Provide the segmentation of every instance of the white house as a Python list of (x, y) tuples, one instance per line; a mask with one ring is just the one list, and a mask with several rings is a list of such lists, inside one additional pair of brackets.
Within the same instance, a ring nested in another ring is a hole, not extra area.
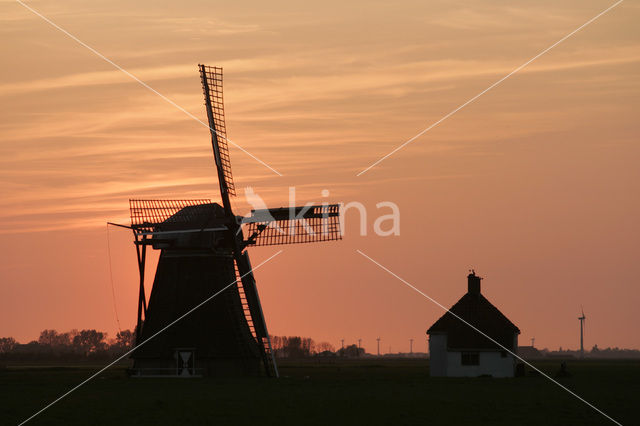
[(481, 279), (473, 271), (468, 276), (468, 292), (428, 329), (431, 376), (472, 377), (487, 375), (494, 377), (514, 377), (516, 361), (513, 355), (456, 317), (461, 318), (481, 331), (512, 352), (516, 353), (519, 329), (481, 294)]

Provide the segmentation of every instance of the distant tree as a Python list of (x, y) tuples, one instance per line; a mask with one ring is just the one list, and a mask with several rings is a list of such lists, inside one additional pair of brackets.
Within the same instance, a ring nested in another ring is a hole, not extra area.
[(285, 345), (283, 348), (284, 356), (290, 358), (300, 358), (304, 356), (303, 343), (303, 339), (297, 335), (292, 337), (285, 337)]
[(117, 351), (125, 351), (133, 347), (135, 340), (135, 336), (132, 330), (121, 330), (116, 335), (115, 341), (113, 345)]
[(58, 334), (56, 341), (56, 345), (58, 346), (62, 346), (71, 347), (72, 345), (72, 338), (70, 332), (64, 332), (66, 333), (62, 333)]
[(309, 357), (315, 350), (315, 344), (312, 338), (305, 338), (298, 336), (271, 336), (272, 347), (277, 357), (292, 358)]
[(41, 332), (39, 337), (38, 342), (41, 345), (47, 345), (52, 346), (55, 340), (58, 335), (57, 331), (52, 329), (46, 329)]
[(106, 349), (106, 344), (105, 342), (106, 334), (92, 329), (88, 330), (81, 330), (78, 334), (74, 336), (72, 343), (76, 351), (84, 354), (85, 356)]
[(313, 354), (316, 350), (315, 345), (316, 347), (314, 340), (311, 338), (302, 338), (301, 343), (301, 347), (303, 354), (303, 356), (309, 356)]
[(71, 347), (72, 343), (72, 340), (69, 332), (65, 333), (59, 333), (55, 330), (51, 329), (46, 329), (41, 332), (38, 341), (39, 345), (49, 346), (57, 350), (63, 350)]
[(365, 350), (362, 348), (358, 348), (358, 346), (354, 344), (352, 344), (338, 350), (338, 355), (342, 356), (355, 358), (364, 355)]
[(2, 337), (4, 338), (0, 338), (0, 353), (8, 353), (14, 350), (18, 343), (17, 342), (13, 337)]
[(321, 342), (317, 344), (316, 345), (316, 351), (319, 353), (330, 351), (331, 352), (335, 352), (335, 348), (334, 347), (331, 343), (327, 342)]

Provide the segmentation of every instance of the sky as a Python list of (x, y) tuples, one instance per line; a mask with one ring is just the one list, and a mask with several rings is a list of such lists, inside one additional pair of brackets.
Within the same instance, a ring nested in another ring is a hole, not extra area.
[[(365, 236), (353, 209), (346, 214), (344, 240), (336, 242), (249, 249), (254, 266), (283, 250), (255, 273), (270, 334), (307, 336), (334, 344), (361, 342), (372, 353), (380, 336), (382, 352), (407, 352), (412, 338), (414, 351), (426, 351), (426, 329), (444, 313), (442, 309), (360, 254), (358, 249), (447, 308), (466, 292), (466, 275), (471, 267), (483, 278), (482, 293), (521, 329), (520, 342), (553, 349), (578, 347), (580, 306), (586, 314), (585, 346), (640, 348), (640, 335), (637, 331), (640, 180), (637, 108), (640, 103), (640, 5), (627, 0), (365, 173), (357, 174), (610, 6), (614, 1), (521, 2), (493, 1), (306, 2), (96, 1), (27, 1), (31, 7), (180, 106), (180, 110), (16, 2), (0, 1), (0, 334), (25, 342), (37, 338), (42, 329), (95, 328), (113, 334), (134, 326), (137, 300), (137, 269), (131, 232), (106, 226), (107, 221), (128, 224), (128, 198), (219, 198), (208, 129), (186, 113), (206, 121), (197, 63), (223, 66), (228, 138), (281, 174), (275, 173), (232, 144), (230, 151), (238, 197), (234, 201), (237, 214), (249, 212), (243, 193), (249, 187), (272, 207), (287, 206), (290, 188), (295, 188), (297, 202), (360, 202), (366, 207)], [(400, 210), (400, 235), (375, 235), (373, 222), (390, 211), (382, 202), (394, 202)]]

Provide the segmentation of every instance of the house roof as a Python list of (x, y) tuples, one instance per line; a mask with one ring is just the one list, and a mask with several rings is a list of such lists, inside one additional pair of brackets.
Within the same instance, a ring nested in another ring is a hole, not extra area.
[(539, 350), (532, 346), (519, 346), (517, 352), (520, 357), (527, 359), (532, 359), (539, 358), (543, 357), (543, 355)]
[(478, 289), (477, 293), (469, 291), (427, 330), (427, 334), (447, 334), (447, 345), (449, 349), (492, 350), (500, 350), (501, 348), (455, 316), (456, 315), (483, 332), (510, 350), (514, 351), (514, 333), (519, 334), (521, 330), (504, 315), (481, 294)]

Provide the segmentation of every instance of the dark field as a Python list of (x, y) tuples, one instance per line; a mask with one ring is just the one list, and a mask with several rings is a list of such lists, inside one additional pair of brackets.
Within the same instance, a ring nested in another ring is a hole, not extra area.
[[(516, 424), (553, 425), (614, 424), (579, 400), (543, 377), (457, 379), (429, 378), (426, 360), (363, 360), (348, 362), (280, 362), (281, 379), (131, 379), (126, 376), (124, 367), (114, 367), (76, 391), (32, 420), (29, 424), (100, 425), (252, 424), (305, 425), (349, 424), (353, 425), (392, 424), (512, 425)], [(621, 423), (627, 425), (640, 424), (640, 363), (636, 361), (568, 361), (568, 367), (573, 377), (560, 379), (561, 383)], [(95, 372), (101, 366), (51, 367), (10, 366), (0, 371), (0, 424), (17, 424)], [(552, 376), (558, 368), (559, 361), (534, 363)]]

